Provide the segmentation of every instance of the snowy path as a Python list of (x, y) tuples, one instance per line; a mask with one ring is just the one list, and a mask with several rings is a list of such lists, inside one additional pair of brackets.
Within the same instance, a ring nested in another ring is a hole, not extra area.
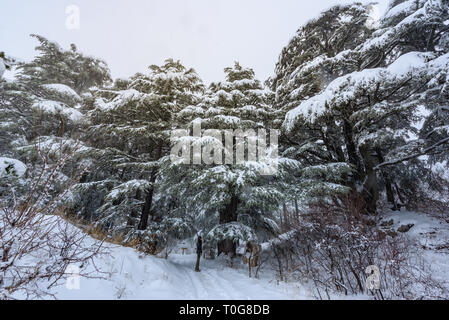
[[(89, 300), (100, 299), (112, 300), (119, 299), (153, 299), (157, 300), (170, 299), (178, 300), (213, 299), (220, 300), (297, 299), (314, 299), (313, 289), (297, 282), (279, 283), (275, 281), (274, 271), (270, 269), (270, 265), (266, 264), (260, 274), (260, 279), (249, 278), (247, 268), (236, 260), (234, 268), (229, 267), (226, 259), (207, 260), (201, 259), (201, 273), (194, 272), (196, 254), (171, 254), (168, 260), (150, 256), (145, 256), (130, 248), (107, 244), (109, 254), (96, 257), (95, 266), (104, 273), (94, 273), (98, 277), (94, 279), (80, 278), (79, 289), (68, 289), (63, 281), (52, 292), (57, 299), (85, 299)], [(415, 224), (407, 234), (418, 242), (417, 251), (429, 264), (436, 279), (443, 283), (448, 283), (449, 265), (449, 221), (429, 215), (411, 212), (391, 212), (383, 215), (384, 220), (394, 220), (392, 227), (395, 231), (402, 224)], [(342, 296), (330, 294), (332, 299), (366, 299), (366, 296)], [(84, 240), (87, 246), (96, 240), (88, 237)], [(91, 263), (84, 272), (95, 272)], [(18, 294), (15, 298), (22, 299), (27, 298)]]
[[(247, 269), (242, 266), (232, 268), (228, 267), (225, 260), (201, 260), (201, 273), (194, 272), (195, 254), (182, 255), (173, 253), (167, 260), (149, 256), (143, 256), (131, 248), (120, 247), (116, 246), (110, 249), (110, 255), (98, 258), (96, 264), (102, 270), (108, 272), (106, 279), (81, 279), (79, 290), (67, 290), (64, 284), (57, 289), (56, 295), (57, 299), (193, 299), (216, 299), (220, 300), (239, 299), (243, 300), (268, 299), (315, 299), (309, 289), (296, 283), (275, 283), (272, 271), (267, 267), (260, 273), (261, 279), (252, 279), (248, 277)], [(420, 246), (425, 246), (425, 250), (420, 251), (442, 282), (447, 281), (447, 276), (449, 269), (448, 259), (449, 255), (449, 222), (426, 215), (410, 212), (384, 213), (384, 219), (394, 219), (394, 230), (401, 225), (411, 223), (416, 224), (407, 234), (412, 238), (419, 239)], [(345, 297), (335, 296), (335, 298), (349, 298)]]
[(185, 255), (187, 256), (176, 255), (171, 259), (181, 273), (184, 278), (189, 279), (194, 289), (189, 298), (196, 299), (268, 299), (293, 299), (295, 293), (299, 288), (292, 284), (288, 285), (283, 284), (279, 285), (275, 284), (274, 280), (266, 279), (249, 279), (245, 269), (236, 269), (223, 266), (222, 262), (211, 260), (202, 260), (201, 273), (194, 272), (193, 268), (195, 260), (195, 255)]
[[(225, 259), (207, 260), (201, 259), (201, 273), (193, 272), (196, 256), (192, 254), (181, 255), (173, 253), (167, 260), (150, 256), (143, 255), (131, 248), (108, 245), (109, 254), (97, 257), (95, 262), (96, 267), (104, 273), (96, 273), (97, 279), (80, 278), (80, 289), (68, 289), (64, 282), (57, 287), (52, 292), (57, 299), (85, 299), (89, 300), (100, 299), (112, 300), (119, 299), (151, 299), (160, 300), (167, 299), (182, 300), (209, 299), (226, 300), (237, 299), (241, 300), (274, 299), (314, 299), (313, 289), (295, 282), (287, 283), (276, 283), (273, 271), (267, 263), (260, 273), (260, 279), (248, 278), (248, 269), (236, 260), (234, 268), (229, 267)], [(449, 266), (449, 221), (429, 215), (410, 212), (391, 212), (383, 215), (384, 220), (394, 219), (392, 229), (396, 230), (402, 224), (415, 224), (407, 234), (418, 242), (417, 248), (418, 254), (428, 262), (436, 279), (443, 283), (448, 282)], [(339, 296), (330, 294), (333, 299), (366, 299), (366, 296)], [(97, 241), (87, 236), (85, 240), (87, 245)], [(94, 272), (93, 266), (89, 265), (83, 272)], [(22, 299), (27, 298), (18, 294), (15, 298)]]
[(272, 275), (266, 274), (266, 278), (258, 279), (249, 279), (245, 269), (226, 267), (224, 261), (201, 259), (201, 273), (193, 272), (196, 255), (171, 255), (168, 260), (156, 258), (151, 256), (142, 256), (133, 249), (121, 247), (114, 247), (111, 251), (111, 255), (99, 258), (97, 262), (100, 268), (109, 273), (106, 279), (80, 279), (80, 290), (69, 290), (63, 285), (57, 288), (56, 298), (61, 299), (191, 299), (216, 299), (220, 300), (237, 299), (245, 300), (264, 299), (309, 299), (314, 297), (307, 294), (307, 290), (301, 288), (296, 284), (275, 284)]

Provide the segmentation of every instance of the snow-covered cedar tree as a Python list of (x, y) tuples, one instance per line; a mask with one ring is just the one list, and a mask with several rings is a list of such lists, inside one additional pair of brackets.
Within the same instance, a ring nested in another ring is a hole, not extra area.
[[(380, 24), (380, 28), (372, 33), (360, 32), (354, 34), (362, 34), (359, 44), (354, 43), (331, 56), (326, 55), (307, 61), (288, 73), (284, 73), (282, 55), (277, 70), (279, 80), (273, 82), (278, 106), (288, 110), (283, 126), (288, 140), (292, 143), (295, 157), (303, 157), (305, 162), (324, 167), (337, 163), (345, 163), (352, 169), (352, 173), (344, 172), (345, 185), (362, 195), (365, 200), (367, 213), (375, 213), (380, 188), (384, 188), (389, 202), (396, 208), (397, 190), (407, 188), (409, 184), (399, 184), (398, 168), (402, 166), (401, 171), (407, 168), (401, 163), (405, 160), (413, 160), (410, 166), (419, 166), (417, 156), (433, 152), (447, 141), (444, 135), (434, 141), (420, 137), (419, 121), (426, 121), (422, 109), (440, 110), (447, 105), (446, 79), (448, 68), (447, 47), (445, 43), (447, 28), (445, 22), (448, 18), (448, 2), (431, 0), (426, 1), (410, 1), (403, 19), (392, 19), (392, 12), (397, 6), (391, 7)], [(307, 89), (300, 79), (313, 71), (321, 81), (315, 91)], [(297, 100), (285, 99), (281, 93), (289, 84), (290, 97), (295, 96)], [(409, 35), (419, 33), (431, 45), (423, 46), (423, 40)], [(366, 8), (366, 17), (370, 9), (357, 4), (347, 7)], [(411, 180), (420, 181), (418, 174)], [(300, 49), (297, 54), (300, 61), (302, 56)], [(365, 29), (361, 23), (358, 28)], [(421, 165), (421, 172), (426, 171)], [(349, 23), (350, 19), (342, 19)]]
[[(277, 111), (277, 116), (280, 122), (284, 122), (286, 113), (290, 111), (306, 100), (322, 91), (333, 80), (357, 68), (357, 61), (346, 59), (342, 61), (338, 60), (341, 53), (351, 50), (361, 44), (371, 35), (372, 31), (369, 27), (369, 23), (371, 6), (356, 3), (349, 5), (338, 5), (324, 12), (317, 18), (312, 20), (299, 29), (288, 45), (283, 49), (276, 67), (274, 77), (268, 81), (275, 94), (273, 104)], [(332, 117), (319, 123), (303, 122), (294, 127), (294, 130), (282, 130), (280, 141), (280, 150), (284, 156), (299, 161), (302, 169), (296, 172), (294, 176), (289, 177), (291, 186), (290, 191), (294, 198), (305, 204), (311, 201), (319, 200), (323, 197), (343, 193), (349, 190), (347, 181), (352, 169), (346, 158), (342, 147), (344, 140), (342, 133), (333, 122)]]
[(337, 77), (357, 68), (356, 62), (349, 59), (336, 63), (332, 63), (333, 58), (346, 51), (353, 49), (365, 41), (372, 32), (367, 23), (370, 18), (371, 5), (363, 5), (359, 3), (347, 5), (337, 5), (322, 13), (317, 18), (313, 19), (299, 29), (289, 43), (282, 51), (276, 65), (275, 74), (270, 80), (272, 88), (275, 93), (275, 106), (279, 109), (285, 109), (286, 112), (297, 106), (300, 102), (311, 97), (322, 90), (327, 84)]
[(29, 77), (29, 80), (38, 79), (39, 84), (52, 84), (56, 83), (65, 85), (73, 90), (79, 95), (85, 92), (90, 88), (96, 86), (100, 86), (106, 83), (110, 80), (110, 75), (109, 70), (105, 62), (99, 59), (87, 56), (77, 50), (75, 45), (71, 43), (70, 50), (65, 50), (56, 43), (52, 42), (41, 36), (37, 35), (31, 35), (39, 41), (39, 45), (36, 48), (38, 54), (31, 62), (27, 62), (20, 65), (21, 74), (21, 78), (25, 80)]
[(167, 230), (180, 234), (185, 232), (185, 225), (177, 220), (164, 220), (171, 217), (154, 205), (154, 200), (160, 198), (158, 191), (158, 176), (161, 159), (170, 152), (170, 131), (176, 127), (176, 115), (186, 106), (198, 103), (203, 87), (201, 80), (193, 69), (185, 68), (180, 62), (170, 59), (160, 66), (151, 65), (148, 74), (138, 74), (126, 80), (117, 80), (113, 86), (93, 90), (90, 109), (88, 113), (90, 122), (87, 134), (89, 141), (89, 151), (83, 154), (92, 162), (95, 169), (87, 173), (76, 187), (78, 191), (75, 198), (76, 210), (85, 218), (97, 221), (105, 229), (115, 234), (126, 234), (130, 237), (134, 236), (137, 230), (146, 230), (148, 234), (161, 238)]
[(29, 128), (29, 123), (25, 120), (31, 118), (27, 105), (30, 104), (30, 100), (26, 98), (24, 94), (20, 94), (18, 86), (13, 83), (13, 81), (2, 78), (2, 76), (6, 70), (13, 70), (17, 64), (17, 60), (7, 55), (3, 52), (0, 52), (0, 154), (7, 156), (13, 156), (12, 146), (10, 144), (14, 141), (19, 141), (25, 136), (27, 136), (27, 128)]
[[(32, 139), (33, 137), (31, 128), (32, 126), (32, 111), (30, 107), (32, 103), (30, 95), (23, 92), (17, 82), (12, 81), (0, 78), (0, 154), (7, 156), (14, 157), (14, 144), (23, 144)], [(11, 63), (9, 68), (15, 68)]]
[[(255, 77), (254, 71), (235, 62), (235, 66), (224, 69), (226, 76), (225, 81), (211, 84), (199, 104), (186, 107), (178, 115), (179, 122), (184, 124), (188, 137), (183, 136), (173, 139), (175, 146), (178, 142), (187, 141), (193, 150), (186, 163), (177, 158), (178, 154), (174, 154), (174, 160), (167, 157), (161, 175), (164, 194), (172, 199), (176, 199), (179, 205), (176, 210), (185, 212), (194, 216), (195, 225), (208, 235), (209, 240), (220, 234), (220, 239), (215, 238), (219, 253), (235, 254), (237, 239), (247, 241), (246, 235), (253, 234), (255, 229), (268, 232), (277, 229), (272, 215), (286, 195), (286, 186), (282, 179), (288, 176), (288, 170), (296, 165), (296, 161), (288, 161), (282, 158), (278, 159), (278, 169), (276, 174), (263, 175), (264, 169), (270, 166), (270, 162), (256, 161), (248, 158), (248, 142), (252, 135), (244, 137), (246, 133), (258, 134), (260, 129), (266, 130), (266, 142), (268, 149), (262, 150), (269, 153), (270, 148), (276, 149), (276, 143), (271, 144), (269, 135), (274, 115), (272, 108), (266, 103), (269, 92)], [(225, 129), (236, 136), (230, 140), (232, 152), (226, 151)], [(244, 163), (236, 163), (234, 156), (238, 150), (244, 150), (245, 159)], [(202, 149), (202, 159), (198, 159), (196, 151)], [(252, 232), (236, 232), (250, 227)], [(201, 137), (195, 133), (196, 128), (201, 128)], [(231, 161), (224, 160), (229, 156)]]
[[(29, 166), (29, 176), (32, 178), (40, 172), (47, 172), (43, 166), (52, 163), (57, 164), (61, 160), (60, 156), (68, 151), (73, 157), (73, 151), (82, 147), (82, 143), (78, 140), (80, 126), (84, 118), (80, 108), (83, 99), (82, 94), (91, 86), (103, 85), (109, 78), (109, 72), (105, 64), (100, 60), (83, 55), (72, 45), (70, 50), (65, 50), (58, 45), (40, 36), (34, 36), (39, 42), (36, 55), (30, 62), (16, 62), (10, 63), (14, 69), (15, 77), (6, 81), (0, 80), (0, 110), (0, 131), (1, 151), (4, 155), (21, 160)], [(64, 161), (64, 167), (59, 168), (57, 174), (59, 178), (48, 191), (58, 192), (58, 188), (64, 188), (63, 184), (76, 174), (78, 165), (83, 166), (74, 156), (70, 161)]]
[(29, 62), (19, 63), (17, 67), (18, 74), (17, 79), (18, 84), (23, 87), (22, 91), (28, 93), (32, 102), (31, 108), (37, 120), (38, 127), (33, 129), (41, 135), (49, 135), (62, 136), (76, 129), (76, 123), (82, 120), (83, 115), (80, 111), (83, 93), (87, 92), (89, 88), (106, 84), (110, 79), (109, 70), (103, 61), (98, 59), (87, 56), (78, 51), (75, 45), (71, 45), (70, 50), (65, 50), (56, 43), (37, 35), (31, 35), (40, 42), (36, 49), (37, 53), (34, 59)]

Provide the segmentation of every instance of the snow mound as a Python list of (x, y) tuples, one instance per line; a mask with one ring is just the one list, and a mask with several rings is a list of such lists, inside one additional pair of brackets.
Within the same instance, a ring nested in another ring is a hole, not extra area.
[(26, 172), (27, 168), (25, 164), (18, 160), (4, 157), (0, 157), (0, 176), (11, 174), (15, 175), (19, 177), (23, 176)]

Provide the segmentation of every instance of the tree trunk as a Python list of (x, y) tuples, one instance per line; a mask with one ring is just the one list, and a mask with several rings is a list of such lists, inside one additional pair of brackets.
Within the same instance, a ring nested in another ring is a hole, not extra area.
[[(220, 224), (223, 224), (237, 221), (237, 209), (239, 200), (237, 196), (233, 195), (230, 201), (226, 207), (220, 212)], [(230, 238), (225, 240), (219, 241), (218, 246), (218, 255), (223, 253), (232, 257), (236, 255), (236, 244)]]
[(359, 155), (358, 157), (356, 146), (353, 139), (353, 133), (351, 125), (347, 120), (344, 120), (343, 128), (346, 148), (349, 162), (357, 168), (356, 176), (356, 180), (360, 180), (360, 179), (363, 175), (363, 169), (360, 162)]
[(354, 165), (357, 169), (354, 181), (363, 182), (363, 187), (362, 196), (366, 203), (366, 210), (368, 214), (376, 214), (377, 205), (377, 201), (379, 197), (376, 173), (374, 169), (374, 162), (371, 154), (371, 150), (365, 146), (359, 146), (360, 156), (357, 152), (357, 148), (353, 138), (353, 130), (351, 125), (348, 120), (344, 120), (343, 128), (346, 148), (348, 154), (349, 162)]
[(376, 214), (377, 205), (377, 201), (379, 197), (379, 193), (377, 181), (376, 172), (374, 169), (374, 162), (368, 148), (360, 148), (360, 150), (364, 159), (366, 176), (364, 181), (362, 195), (366, 203), (367, 207), (366, 209), (368, 214)]
[[(398, 210), (398, 207), (395, 200), (394, 192), (391, 181), (387, 174), (382, 170), (381, 170), (385, 183), (385, 187), (387, 199), (390, 204), (391, 202), (392, 208), (394, 211)], [(385, 161), (381, 151), (380, 148), (376, 148), (376, 152), (378, 160), (379, 163), (383, 163)]]
[(199, 266), (200, 268), (200, 263), (201, 253), (197, 253), (197, 257), (195, 269), (196, 272), (200, 272)]
[(399, 187), (397, 183), (395, 181), (395, 186), (396, 192), (400, 201), (399, 207), (398, 211), (402, 206), (406, 206), (407, 209), (407, 204), (404, 197), (401, 194), (400, 188)]
[[(148, 220), (152, 203), (153, 196), (154, 190), (153, 186), (151, 186), (148, 192), (146, 197), (144, 206), (142, 209), (142, 211), (140, 219), (138, 226), (138, 230), (146, 230), (146, 229), (148, 225)], [(150, 180), (151, 183), (154, 183), (155, 178), (152, 176)]]
[[(148, 220), (151, 210), (152, 203), (154, 191), (154, 183), (156, 179), (157, 172), (157, 168), (153, 168), (150, 178), (150, 188), (147, 193), (144, 206), (142, 209), (142, 211), (140, 219), (138, 226), (138, 230), (146, 230), (148, 225)], [(162, 152), (162, 146), (159, 146), (156, 158), (160, 159)]]
[(297, 199), (294, 199), (295, 211), (295, 215), (297, 220), (299, 220), (299, 214), (298, 203)]
[(287, 230), (288, 228), (289, 221), (288, 216), (287, 208), (285, 203), (282, 204), (283, 210), (283, 220), (284, 220), (283, 222), (284, 230)]

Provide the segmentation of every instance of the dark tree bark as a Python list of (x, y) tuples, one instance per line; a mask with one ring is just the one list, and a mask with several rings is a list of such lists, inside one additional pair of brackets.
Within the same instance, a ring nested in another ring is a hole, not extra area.
[[(355, 182), (363, 183), (363, 190), (361, 194), (366, 204), (366, 210), (368, 214), (376, 214), (377, 208), (377, 201), (379, 197), (379, 193), (376, 173), (373, 158), (371, 154), (372, 150), (364, 146), (358, 147), (360, 154), (357, 151), (357, 147), (353, 139), (353, 130), (351, 125), (348, 120), (344, 120), (343, 128), (343, 132), (345, 140), (346, 149), (348, 154), (349, 162), (356, 167)], [(355, 186), (351, 183), (352, 187)]]
[[(150, 187), (147, 193), (141, 215), (140, 220), (138, 226), (138, 230), (146, 230), (148, 225), (148, 220), (150, 215), (153, 197), (154, 191), (154, 183), (156, 179), (157, 172), (157, 168), (154, 168), (151, 173), (150, 180), (149, 179), (150, 184)], [(160, 159), (162, 152), (162, 147), (159, 147), (157, 153), (157, 159)]]
[(195, 268), (195, 272), (200, 272), (199, 266), (200, 268), (200, 262), (201, 254), (199, 253), (197, 253), (197, 258)]
[[(237, 196), (233, 195), (230, 201), (226, 207), (220, 212), (220, 224), (223, 224), (237, 221), (237, 209), (239, 201)], [(218, 246), (218, 255), (223, 253), (232, 257), (236, 255), (236, 244), (231, 239), (227, 239), (219, 242), (217, 248)]]
[(361, 166), (360, 159), (357, 153), (357, 149), (353, 139), (353, 131), (350, 123), (346, 120), (344, 120), (343, 129), (343, 131), (348, 158), (349, 162), (357, 168), (355, 179), (356, 177), (356, 180), (360, 180), (363, 175), (363, 167)]
[[(392, 187), (391, 179), (388, 176), (384, 171), (382, 171), (382, 175), (384, 179), (385, 183), (385, 188), (387, 197), (387, 201), (391, 204), (394, 211), (398, 210), (398, 207), (395, 200), (394, 191)], [(379, 147), (378, 149), (377, 147), (376, 152), (378, 160), (379, 163), (383, 163), (385, 161), (381, 151)]]
[(374, 169), (374, 162), (369, 149), (367, 148), (360, 148), (361, 153), (363, 157), (365, 164), (365, 171), (366, 175), (364, 181), (362, 195), (366, 203), (366, 207), (367, 213), (372, 215), (376, 214), (377, 206), (377, 201), (379, 198), (379, 193), (376, 172)]
[(202, 239), (200, 236), (197, 241), (197, 250), (196, 248), (197, 257), (195, 269), (196, 272), (200, 272), (200, 268), (199, 270), (200, 264), (200, 260), (202, 253)]
[[(153, 198), (154, 190), (153, 186), (151, 186), (146, 196), (144, 207), (143, 206), (142, 211), (140, 219), (138, 226), (138, 230), (146, 230), (146, 229), (148, 225), (148, 221)], [(155, 180), (155, 175), (152, 175), (150, 182), (153, 184)]]
[(297, 219), (299, 219), (299, 212), (298, 203), (297, 199), (294, 199), (295, 211), (296, 220)]
[(283, 221), (284, 219), (283, 223), (284, 229), (287, 230), (288, 228), (289, 221), (288, 216), (287, 208), (285, 203), (282, 204), (283, 210)]

